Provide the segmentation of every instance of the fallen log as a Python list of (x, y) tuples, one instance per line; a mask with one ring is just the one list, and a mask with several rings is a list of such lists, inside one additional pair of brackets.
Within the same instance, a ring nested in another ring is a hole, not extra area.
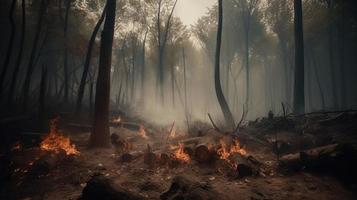
[(87, 184), (85, 188), (83, 190), (81, 199), (84, 200), (96, 200), (100, 199), (113, 200), (137, 200), (148, 199), (144, 197), (129, 191), (116, 185), (109, 179), (102, 176), (94, 176)]
[[(133, 131), (139, 131), (140, 129), (140, 125), (138, 124), (127, 122), (110, 122), (109, 125), (111, 127), (119, 128), (119, 127), (127, 129)], [(92, 126), (88, 124), (68, 123), (67, 128), (68, 128), (74, 131), (90, 132), (92, 130)]]
[(295, 170), (305, 169), (305, 168), (314, 170), (315, 169), (319, 170), (324, 169), (338, 169), (344, 167), (351, 166), (353, 162), (357, 161), (357, 152), (355, 147), (351, 144), (332, 144), (324, 146), (293, 154), (289, 154), (281, 157), (279, 165), (284, 168)]
[(254, 172), (253, 171), (253, 170), (257, 170), (259, 168), (252, 165), (254, 164), (249, 163), (248, 159), (240, 154), (237, 154), (236, 157), (237, 161), (237, 165), (236, 169), (238, 173), (238, 178), (242, 178), (248, 176), (252, 176)]
[(125, 122), (110, 122), (110, 124), (108, 124), (112, 127), (116, 127), (119, 128), (119, 127), (127, 129), (133, 131), (139, 131), (140, 129), (140, 124)]
[(215, 191), (212, 188), (208, 183), (202, 183), (192, 180), (187, 177), (181, 176), (176, 176), (173, 180), (171, 185), (169, 189), (160, 196), (160, 200), (167, 200), (188, 199), (195, 199), (214, 200), (219, 199), (220, 195)]

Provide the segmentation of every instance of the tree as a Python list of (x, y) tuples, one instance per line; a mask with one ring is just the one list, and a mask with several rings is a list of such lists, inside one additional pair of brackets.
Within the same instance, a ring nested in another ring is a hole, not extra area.
[(166, 47), (169, 32), (171, 25), (171, 21), (173, 14), (175, 8), (178, 0), (175, 0), (175, 1), (168, 16), (167, 20), (162, 31), (162, 12), (163, 0), (158, 0), (157, 23), (157, 33), (158, 53), (159, 57), (158, 74), (158, 84), (161, 102), (163, 105), (164, 101), (164, 55)]
[(68, 61), (68, 47), (67, 43), (68, 27), (69, 14), (71, 2), (71, 0), (66, 0), (65, 3), (65, 18), (63, 30), (64, 32), (64, 60), (63, 58), (64, 64), (64, 71), (63, 69), (64, 75), (64, 102), (66, 103), (68, 102), (69, 88), (69, 84)]
[(14, 99), (14, 95), (17, 83), (18, 76), (23, 55), (24, 45), (25, 40), (26, 18), (26, 7), (25, 0), (23, 0), (21, 1), (22, 13), (21, 32), (20, 41), (20, 48), (17, 56), (15, 65), (11, 80), (8, 97), (8, 104), (10, 107)]
[(251, 24), (252, 18), (256, 10), (259, 0), (234, 0), (234, 3), (235, 1), (237, 7), (241, 9), (243, 28), (245, 40), (244, 50), (245, 54), (244, 58), (246, 70), (246, 98), (245, 100), (246, 108), (247, 110), (249, 106), (250, 90), (250, 40)]
[(217, 98), (224, 116), (227, 125), (230, 127), (234, 128), (235, 125), (233, 117), (223, 93), (221, 85), (220, 76), (220, 58), (221, 48), (222, 34), (223, 14), (223, 0), (218, 0), (218, 22), (216, 46), (215, 63), (215, 71), (214, 76), (215, 82), (215, 86)]
[(299, 114), (304, 113), (305, 111), (305, 104), (304, 81), (304, 45), (303, 32), (302, 5), (302, 1), (300, 0), (294, 0), (294, 18), (295, 46), (295, 71), (294, 94), (294, 113)]
[(289, 2), (287, 1), (276, 0), (267, 1), (267, 9), (265, 12), (265, 16), (272, 30), (277, 36), (280, 53), (279, 55), (281, 59), (283, 65), (284, 79), (285, 84), (284, 88), (285, 92), (285, 99), (286, 103), (291, 104), (291, 79), (292, 79), (291, 75), (291, 71), (293, 71), (290, 60), (291, 55), (292, 51), (290, 50), (292, 45), (293, 21), (293, 15), (292, 17), (293, 12)]
[(96, 37), (99, 30), (104, 20), (106, 13), (106, 5), (103, 9), (102, 13), (93, 31), (89, 42), (85, 59), (85, 65), (84, 63), (83, 71), (79, 87), (78, 92), (78, 94), (76, 106), (76, 112), (79, 113), (81, 109), (83, 97), (84, 95), (85, 87), (88, 74), (90, 68), (90, 64), (92, 56), (93, 49), (95, 42)]
[(112, 50), (114, 33), (116, 9), (116, 0), (107, 0), (105, 21), (104, 26), (101, 37), (101, 42), (99, 64), (99, 68), (96, 87), (95, 104), (95, 108), (93, 129), (90, 138), (90, 147), (104, 147), (109, 146), (110, 131), (109, 130), (109, 113), (110, 91), (111, 62), (112, 58)]
[(43, 19), (44, 19), (45, 12), (48, 6), (49, 1), (45, 0), (41, 0), (40, 5), (39, 13), (38, 16), (38, 20), (35, 35), (32, 46), (29, 61), (27, 68), (27, 71), (25, 76), (25, 80), (23, 84), (23, 110), (27, 110), (27, 102), (29, 99), (29, 92), (31, 84), (32, 78), (33, 73), (35, 65), (36, 54), (41, 32)]
[(1, 70), (0, 81), (0, 99), (1, 101), (3, 90), (4, 90), (3, 85), (9, 66), (11, 58), (12, 52), (15, 36), (15, 28), (16, 28), (14, 20), (14, 13), (16, 5), (16, 1), (18, 0), (13, 0), (11, 4), (11, 6), (9, 16), (10, 26), (11, 24), (10, 33), (10, 37), (5, 58), (5, 60), (2, 71)]

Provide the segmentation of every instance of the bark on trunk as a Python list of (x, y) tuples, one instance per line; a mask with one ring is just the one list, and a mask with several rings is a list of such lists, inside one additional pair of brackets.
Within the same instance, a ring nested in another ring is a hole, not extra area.
[(64, 60), (63, 58), (64, 64), (64, 71), (63, 69), (64, 75), (63, 73), (64, 77), (64, 103), (66, 103), (68, 102), (69, 92), (69, 82), (68, 63), (68, 51), (67, 40), (68, 24), (68, 20), (70, 8), (70, 4), (71, 2), (72, 1), (68, 0), (66, 2), (65, 14), (64, 33)]
[(23, 53), (25, 37), (26, 19), (26, 7), (25, 0), (22, 0), (22, 20), (21, 29), (20, 48), (17, 56), (16, 61), (14, 68), (14, 71), (12, 75), (11, 82), (9, 90), (8, 99), (8, 105), (10, 108), (13, 104), (14, 96), (17, 83), (18, 76)]
[(23, 86), (23, 110), (26, 110), (29, 98), (29, 92), (31, 84), (32, 78), (33, 73), (35, 65), (36, 52), (39, 40), (42, 27), (42, 22), (44, 18), (45, 11), (49, 3), (44, 0), (41, 0), (38, 18), (38, 21), (34, 40), (33, 41), (32, 47), (26, 74), (25, 79)]
[(15, 37), (15, 33), (16, 29), (14, 18), (14, 13), (16, 5), (17, 0), (13, 0), (11, 4), (10, 13), (9, 12), (10, 30), (10, 37), (5, 58), (5, 60), (1, 74), (0, 79), (0, 100), (2, 99), (3, 95), (4, 87), (3, 85), (5, 81), (6, 76), (9, 66), (11, 58), (14, 41)]
[(114, 32), (115, 20), (116, 4), (116, 0), (107, 0), (107, 9), (105, 22), (104, 27), (101, 38), (101, 45), (98, 76), (96, 87), (95, 109), (94, 120), (94, 124), (92, 132), (90, 139), (90, 147), (105, 147), (109, 146), (110, 142), (109, 121), (109, 113), (110, 91), (110, 77), (111, 67), (112, 51)]
[(96, 25), (93, 32), (89, 42), (87, 53), (86, 55), (84, 67), (82, 75), (78, 92), (78, 95), (76, 107), (76, 112), (79, 113), (81, 109), (85, 88), (87, 78), (90, 66), (91, 56), (92, 58), (92, 53), (95, 42), (96, 37), (102, 23), (103, 23), (105, 16), (106, 10), (106, 6), (105, 6), (102, 12), (101, 16)]
[(297, 114), (301, 114), (305, 112), (305, 105), (304, 82), (304, 41), (303, 37), (302, 6), (302, 1), (300, 0), (294, 0), (294, 14), (295, 36), (295, 73), (294, 96), (294, 112)]
[(217, 38), (216, 48), (215, 63), (215, 74), (214, 72), (215, 78), (215, 86), (217, 98), (224, 116), (227, 126), (232, 127), (234, 130), (235, 126), (235, 125), (233, 117), (223, 93), (221, 85), (220, 76), (220, 54), (221, 48), (222, 32), (223, 12), (222, 0), (218, 0), (219, 6), (219, 12)]

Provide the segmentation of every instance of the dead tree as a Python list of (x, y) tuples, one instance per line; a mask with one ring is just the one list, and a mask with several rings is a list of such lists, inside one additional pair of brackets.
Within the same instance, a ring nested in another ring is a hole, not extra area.
[(13, 72), (10, 85), (8, 97), (8, 106), (12, 106), (11, 105), (14, 99), (14, 95), (17, 83), (18, 76), (23, 55), (24, 43), (25, 39), (26, 19), (26, 5), (25, 0), (23, 0), (21, 1), (22, 13), (21, 31), (20, 42), (20, 46)]
[(33, 44), (31, 50), (29, 61), (27, 68), (27, 73), (26, 71), (25, 79), (23, 85), (23, 100), (23, 108), (21, 109), (25, 110), (27, 109), (27, 105), (29, 98), (29, 92), (31, 84), (33, 72), (35, 67), (36, 56), (37, 48), (40, 37), (41, 30), (42, 28), (42, 24), (46, 10), (48, 5), (48, 1), (44, 0), (41, 0), (39, 12), (38, 16), (38, 20), (34, 39)]
[(223, 93), (221, 85), (220, 76), (220, 54), (221, 48), (222, 32), (223, 12), (222, 0), (218, 0), (219, 6), (219, 12), (217, 36), (216, 50), (215, 61), (215, 74), (214, 72), (215, 80), (215, 86), (217, 98), (219, 102), (222, 111), (227, 125), (230, 127), (234, 128), (236, 126), (235, 125), (233, 117)]
[(158, 75), (158, 85), (160, 89), (160, 93), (161, 103), (164, 103), (164, 55), (168, 38), (169, 30), (171, 26), (171, 21), (173, 14), (173, 12), (176, 6), (178, 0), (175, 0), (175, 2), (172, 8), (165, 25), (164, 35), (162, 37), (161, 28), (161, 12), (162, 0), (159, 0), (158, 5), (157, 21), (158, 41), (158, 52), (159, 56)]
[(79, 113), (81, 109), (82, 103), (83, 98), (85, 89), (86, 81), (88, 74), (90, 66), (91, 56), (92, 58), (92, 53), (95, 42), (96, 37), (99, 30), (104, 20), (106, 11), (106, 6), (105, 6), (102, 12), (101, 16), (96, 25), (93, 32), (91, 37), (89, 43), (86, 56), (85, 61), (84, 67), (80, 83), (78, 91), (78, 96), (76, 105), (76, 109), (77, 113)]
[(304, 113), (305, 111), (305, 105), (304, 82), (304, 45), (303, 32), (302, 5), (302, 1), (300, 0), (294, 0), (294, 15), (295, 37), (295, 72), (294, 95), (294, 113), (299, 114)]
[(69, 82), (68, 63), (68, 48), (67, 41), (68, 25), (68, 21), (70, 8), (71, 0), (66, 0), (65, 16), (64, 27), (64, 53), (64, 59), (63, 57), (64, 65), (63, 71), (64, 73), (64, 102), (66, 103), (68, 102), (69, 88)]
[(14, 13), (16, 5), (17, 0), (13, 0), (11, 4), (10, 13), (9, 12), (10, 30), (10, 37), (5, 58), (5, 61), (1, 72), (0, 79), (0, 99), (1, 99), (4, 88), (3, 89), (3, 84), (5, 80), (6, 75), (8, 70), (11, 58), (14, 41), (15, 37), (15, 33), (16, 29), (14, 18)]
[(109, 119), (109, 112), (110, 90), (111, 61), (112, 59), (112, 50), (114, 33), (116, 5), (116, 0), (107, 0), (107, 6), (106, 17), (102, 33), (99, 63), (99, 68), (96, 87), (95, 104), (94, 123), (92, 132), (90, 138), (90, 147), (104, 147), (109, 146), (110, 142)]

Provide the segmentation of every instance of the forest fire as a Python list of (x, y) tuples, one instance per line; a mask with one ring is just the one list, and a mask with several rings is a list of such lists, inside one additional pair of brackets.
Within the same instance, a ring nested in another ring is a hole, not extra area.
[(190, 160), (190, 156), (186, 153), (184, 151), (184, 145), (183, 143), (179, 143), (179, 147), (174, 153), (175, 158), (181, 162), (182, 163), (189, 163), (191, 159)]
[(232, 155), (240, 154), (241, 155), (246, 155), (247, 153), (241, 146), (239, 140), (234, 140), (229, 149), (228, 146), (223, 140), (220, 140), (220, 147), (217, 151), (217, 153), (220, 157), (220, 159), (224, 160), (231, 164), (232, 168), (236, 168), (237, 167), (235, 161), (232, 160)]
[(61, 151), (65, 151), (67, 156), (68, 155), (77, 155), (80, 153), (76, 148), (74, 144), (71, 144), (70, 139), (57, 131), (58, 118), (57, 118), (50, 121), (50, 132), (44, 139), (41, 143), (40, 146), (41, 150), (55, 152), (55, 153), (59, 153)]

